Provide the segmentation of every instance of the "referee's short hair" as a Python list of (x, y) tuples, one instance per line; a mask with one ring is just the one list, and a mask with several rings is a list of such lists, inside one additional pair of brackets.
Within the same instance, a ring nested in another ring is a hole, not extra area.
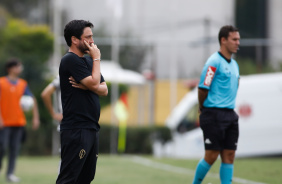
[(64, 37), (67, 44), (70, 47), (72, 43), (71, 38), (73, 36), (74, 36), (79, 39), (81, 39), (81, 36), (83, 33), (84, 28), (89, 27), (91, 28), (94, 27), (92, 23), (88, 21), (82, 20), (72, 20), (65, 26), (64, 31)]
[(237, 32), (239, 31), (238, 28), (235, 27), (231, 25), (226, 25), (222, 27), (221, 28), (218, 35), (219, 44), (221, 45), (221, 38), (223, 38), (227, 39), (229, 35), (230, 32)]

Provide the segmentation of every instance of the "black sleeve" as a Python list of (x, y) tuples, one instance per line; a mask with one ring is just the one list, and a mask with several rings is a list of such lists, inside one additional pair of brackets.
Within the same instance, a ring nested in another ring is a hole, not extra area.
[(100, 82), (100, 83), (105, 82), (103, 75), (101, 73)]
[(75, 81), (79, 82), (83, 79), (89, 76), (91, 76), (91, 72), (87, 66), (87, 65), (83, 59), (77, 58), (75, 58), (70, 62), (69, 71), (75, 80)]
[(197, 88), (200, 89), (208, 91), (210, 90), (205, 88), (199, 87)]

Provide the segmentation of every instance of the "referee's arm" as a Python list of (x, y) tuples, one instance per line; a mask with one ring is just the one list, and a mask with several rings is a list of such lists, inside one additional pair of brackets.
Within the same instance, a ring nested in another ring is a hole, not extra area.
[(199, 88), (198, 89), (198, 95), (199, 109), (200, 113), (203, 107), (203, 104), (208, 95), (208, 90), (207, 89)]

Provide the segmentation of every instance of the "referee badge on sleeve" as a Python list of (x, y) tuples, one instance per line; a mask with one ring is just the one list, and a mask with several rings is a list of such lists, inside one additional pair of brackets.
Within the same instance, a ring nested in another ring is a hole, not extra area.
[(216, 71), (216, 67), (210, 66), (209, 66), (205, 77), (204, 84), (206, 86), (210, 86)]

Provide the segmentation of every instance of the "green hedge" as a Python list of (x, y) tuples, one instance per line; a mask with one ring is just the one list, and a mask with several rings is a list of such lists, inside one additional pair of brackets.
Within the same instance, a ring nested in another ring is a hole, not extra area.
[[(125, 154), (152, 154), (152, 145), (155, 140), (161, 141), (163, 144), (172, 139), (171, 132), (167, 127), (159, 126), (153, 126), (149, 127), (127, 127), (126, 147)], [(22, 147), (21, 154), (26, 155), (47, 155), (51, 154), (51, 146), (50, 141), (46, 141), (50, 139), (52, 135), (50, 131), (42, 133), (45, 127), (42, 126), (40, 131), (33, 131), (29, 124), (26, 128), (27, 134), (26, 141)], [(111, 152), (110, 148), (111, 144), (110, 145), (111, 139), (111, 133), (114, 133), (114, 145), (118, 145), (117, 144), (118, 140), (118, 127), (114, 126), (106, 125), (101, 125), (100, 133), (99, 148), (99, 153), (109, 153)], [(115, 147), (115, 152), (117, 152), (116, 146)], [(29, 120), (29, 114), (27, 114)]]
[(50, 154), (51, 150), (51, 139), (52, 121), (50, 116), (40, 97), (42, 90), (48, 85), (48, 81), (45, 79), (48, 71), (46, 65), (53, 51), (53, 35), (50, 29), (47, 25), (31, 25), (19, 19), (7, 18), (3, 17), (5, 24), (6, 25), (0, 26), (0, 76), (6, 75), (4, 68), (6, 61), (10, 58), (19, 58), (22, 62), (24, 66), (24, 70), (21, 77), (27, 81), (33, 94), (37, 99), (40, 116), (40, 120), (41, 124), (39, 130), (35, 131), (31, 131), (31, 114), (27, 112), (27, 119), (28, 125), (26, 126), (27, 130), (27, 138), (25, 143), (22, 148), (22, 153), (30, 155), (39, 155)]
[[(162, 142), (162, 143), (166, 143), (168, 141), (172, 138), (170, 130), (166, 127), (160, 126), (155, 126), (151, 127), (127, 127), (126, 148), (125, 153), (130, 154), (151, 154), (152, 152), (152, 148), (153, 142), (154, 140), (158, 140)], [(114, 137), (115, 145), (117, 145), (118, 135), (118, 127), (114, 126), (106, 125), (102, 125), (101, 128), (100, 132), (99, 151), (101, 153), (110, 153), (110, 149), (111, 133), (113, 133)]]

